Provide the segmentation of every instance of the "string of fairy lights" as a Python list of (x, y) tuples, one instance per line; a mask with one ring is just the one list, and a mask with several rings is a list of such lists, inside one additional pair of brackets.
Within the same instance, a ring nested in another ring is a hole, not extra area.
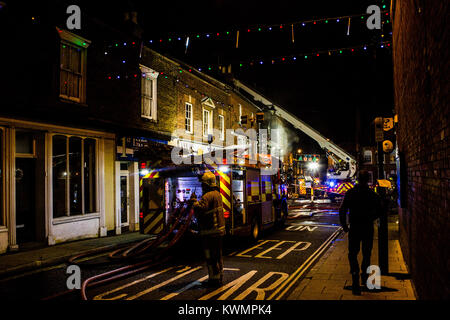
[[(174, 33), (155, 39), (150, 39), (145, 41), (145, 45), (167, 45), (178, 42), (183, 42), (185, 47), (185, 51), (187, 51), (193, 40), (211, 40), (224, 39), (235, 40), (235, 47), (239, 49), (240, 43), (240, 38), (243, 33), (249, 34), (254, 34), (268, 32), (281, 31), (290, 33), (291, 42), (295, 43), (295, 31), (313, 30), (315, 28), (307, 28), (307, 26), (330, 25), (337, 26), (345, 23), (347, 27), (345, 30), (347, 37), (351, 32), (352, 22), (366, 23), (366, 19), (372, 14), (363, 13), (350, 15), (303, 20), (289, 23), (256, 25), (238, 29), (232, 29), (224, 31), (194, 33), (194, 32), (176, 34)], [(390, 13), (386, 10), (380, 11), (382, 28), (387, 24), (391, 24)], [(384, 3), (382, 8), (387, 8)]]
[[(372, 14), (354, 14), (352, 15), (329, 17), (297, 21), (290, 23), (263, 25), (254, 25), (245, 29), (214, 32), (193, 33), (185, 34), (173, 35), (157, 40), (142, 40), (142, 42), (122, 42), (116, 41), (105, 45), (105, 55), (112, 53), (115, 49), (133, 46), (147, 46), (151, 48), (148, 44), (162, 44), (179, 41), (185, 41), (185, 53), (193, 39), (219, 39), (227, 37), (236, 39), (236, 48), (239, 48), (239, 32), (245, 32), (249, 34), (259, 32), (269, 32), (277, 30), (286, 30), (290, 31), (292, 37), (291, 41), (295, 42), (295, 28), (303, 28), (309, 25), (338, 25), (344, 22), (347, 26), (346, 31), (349, 36), (352, 22), (356, 20), (366, 24), (366, 18)], [(385, 0), (381, 0), (383, 9), (380, 13), (382, 18), (382, 29), (380, 33), (380, 40), (357, 45), (338, 48), (321, 49), (311, 50), (294, 54), (273, 57), (255, 58), (255, 57), (239, 61), (236, 66), (240, 69), (251, 67), (266, 65), (285, 64), (313, 60), (314, 58), (328, 56), (342, 56), (360, 54), (367, 54), (370, 48), (384, 48), (389, 49), (392, 43), (385, 37), (384, 26), (390, 23), (390, 15), (386, 8)], [(189, 89), (189, 84), (182, 81), (179, 76), (182, 72), (196, 72), (200, 73), (215, 72), (220, 72), (224, 66), (213, 64), (206, 64), (196, 68), (188, 67), (179, 69), (173, 73), (177, 75), (172, 79)], [(139, 74), (137, 73), (132, 74), (108, 73), (107, 79), (112, 80), (117, 80), (132, 77), (137, 78)], [(166, 79), (172, 76), (161, 72), (160, 76)], [(126, 63), (126, 59), (121, 59), (121, 63)], [(237, 34), (234, 38), (234, 31)]]

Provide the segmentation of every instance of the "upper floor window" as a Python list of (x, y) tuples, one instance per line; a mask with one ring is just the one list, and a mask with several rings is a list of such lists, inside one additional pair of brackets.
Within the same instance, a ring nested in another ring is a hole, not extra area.
[(86, 71), (87, 49), (90, 43), (91, 42), (79, 36), (67, 31), (57, 28), (61, 40), (60, 45), (60, 72), (59, 95), (61, 98), (81, 103), (85, 103), (86, 99)]
[(223, 115), (219, 115), (219, 128), (220, 140), (224, 140), (225, 132), (224, 117)]
[(209, 110), (203, 109), (203, 136), (207, 136), (212, 133), (212, 114)]
[(372, 151), (370, 150), (364, 150), (363, 157), (363, 162), (367, 164), (372, 164)]
[(185, 131), (192, 134), (193, 132), (193, 115), (192, 110), (193, 112), (192, 105), (192, 104), (186, 102), (185, 105)]
[(159, 73), (147, 67), (141, 65), (140, 68), (142, 73), (141, 82), (141, 117), (153, 120), (157, 120), (157, 78)]

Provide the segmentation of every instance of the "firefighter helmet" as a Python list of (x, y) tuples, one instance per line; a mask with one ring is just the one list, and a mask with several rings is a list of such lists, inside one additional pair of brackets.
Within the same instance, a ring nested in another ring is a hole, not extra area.
[(214, 174), (210, 172), (205, 172), (202, 177), (201, 180), (201, 182), (209, 186), (210, 187), (215, 187), (216, 185), (216, 178)]

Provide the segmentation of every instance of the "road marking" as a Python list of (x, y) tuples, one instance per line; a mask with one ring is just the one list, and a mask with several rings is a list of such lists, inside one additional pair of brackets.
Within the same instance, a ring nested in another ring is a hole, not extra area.
[(216, 290), (201, 297), (197, 300), (207, 300), (221, 293), (221, 292), (226, 291), (225, 293), (220, 296), (217, 300), (225, 300), (238, 289), (255, 274), (257, 273), (257, 270), (251, 270), (251, 271), (235, 280), (221, 287)]
[[(266, 293), (274, 289), (285, 280), (289, 276), (287, 273), (279, 272), (269, 272), (263, 277), (232, 300), (242, 300), (249, 295), (249, 294), (254, 291), (258, 293), (257, 294), (256, 300), (264, 300)], [(280, 277), (275, 281), (267, 287), (263, 288), (259, 288), (260, 284), (261, 285), (267, 280), (273, 276), (274, 275), (279, 275)]]
[(260, 247), (266, 243), (271, 241), (275, 241), (276, 242), (280, 240), (266, 240), (261, 242), (255, 246), (245, 250), (242, 252), (236, 255), (236, 256), (245, 257), (251, 257), (253, 256), (245, 255), (244, 254), (257, 248)]
[[(201, 285), (201, 281), (202, 282), (208, 279), (210, 277), (207, 275), (205, 276), (200, 278), (192, 282), (180, 289), (172, 293), (167, 295), (160, 299), (161, 300), (168, 300), (191, 288), (195, 286)], [(240, 269), (236, 268), (224, 268), (224, 271), (240, 271)]]
[(290, 231), (300, 231), (309, 230), (307, 231), (312, 232), (318, 228), (318, 226), (312, 226), (314, 227), (309, 226), (299, 225), (291, 225), (287, 227), (286, 226), (285, 230)]
[(264, 254), (271, 251), (276, 249), (281, 250), (283, 249), (279, 248), (278, 247), (278, 246), (284, 243), (289, 242), (294, 242), (292, 241), (280, 241), (280, 242), (276, 244), (268, 249), (256, 255), (255, 258), (265, 258), (272, 259), (272, 257), (266, 256), (264, 256)]
[(207, 275), (203, 277), (198, 279), (197, 280), (190, 283), (177, 291), (167, 295), (160, 299), (161, 300), (168, 300), (191, 288), (195, 286), (201, 285), (201, 281), (202, 282), (208, 279), (209, 276)]
[[(279, 286), (275, 292), (273, 292), (271, 296), (269, 296), (267, 300), (272, 300), (278, 293), (280, 291), (287, 285), (289, 284), (288, 288), (281, 293), (275, 300), (279, 300), (286, 292), (295, 282), (299, 278), (296, 278), (297, 274), (301, 272), (300, 276), (306, 270), (305, 266), (309, 265), (319, 257), (324, 248), (326, 248), (331, 241), (338, 235), (341, 230), (341, 228), (339, 228), (310, 256), (308, 258), (296, 271), (290, 275), (288, 279)], [(305, 268), (305, 270), (302, 269)]]
[(128, 300), (133, 300), (142, 296), (161, 287), (165, 286), (165, 285), (174, 281), (202, 268), (201, 266), (194, 268), (183, 273), (179, 275), (169, 279), (155, 286), (151, 287), (136, 294), (125, 299)]
[[(309, 242), (297, 242), (287, 250), (276, 258), (277, 259), (281, 259), (292, 251), (294, 250), (298, 251), (302, 251), (305, 250), (311, 246), (311, 243)], [(295, 248), (301, 244), (305, 244), (304, 248), (298, 249)]]
[(93, 300), (117, 300), (127, 295), (128, 294), (123, 294), (110, 298), (104, 299), (103, 297), (108, 295), (112, 293), (131, 286), (141, 282), (145, 281), (172, 269), (175, 267), (170, 267), (168, 268), (163, 270), (152, 274), (141, 279), (136, 280), (130, 283), (128, 283), (122, 286), (118, 287), (106, 292), (100, 294), (94, 297)]

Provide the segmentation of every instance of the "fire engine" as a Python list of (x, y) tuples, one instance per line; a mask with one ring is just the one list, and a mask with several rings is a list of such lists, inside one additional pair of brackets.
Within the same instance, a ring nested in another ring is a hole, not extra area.
[[(209, 171), (215, 174), (222, 198), (227, 235), (232, 236), (249, 236), (254, 239), (258, 238), (263, 230), (276, 226), (283, 225), (288, 215), (287, 194), (287, 188), (281, 181), (278, 173), (274, 175), (261, 175), (261, 168), (256, 165), (202, 165), (180, 165), (170, 168), (153, 169), (141, 164), (141, 170), (145, 175), (141, 174), (140, 185), (141, 200), (140, 227), (141, 233), (152, 234), (159, 234), (170, 221), (176, 210), (186, 206), (193, 192), (199, 200), (202, 195), (201, 177), (204, 172)], [(196, 221), (194, 218), (191, 226), (195, 230)]]

